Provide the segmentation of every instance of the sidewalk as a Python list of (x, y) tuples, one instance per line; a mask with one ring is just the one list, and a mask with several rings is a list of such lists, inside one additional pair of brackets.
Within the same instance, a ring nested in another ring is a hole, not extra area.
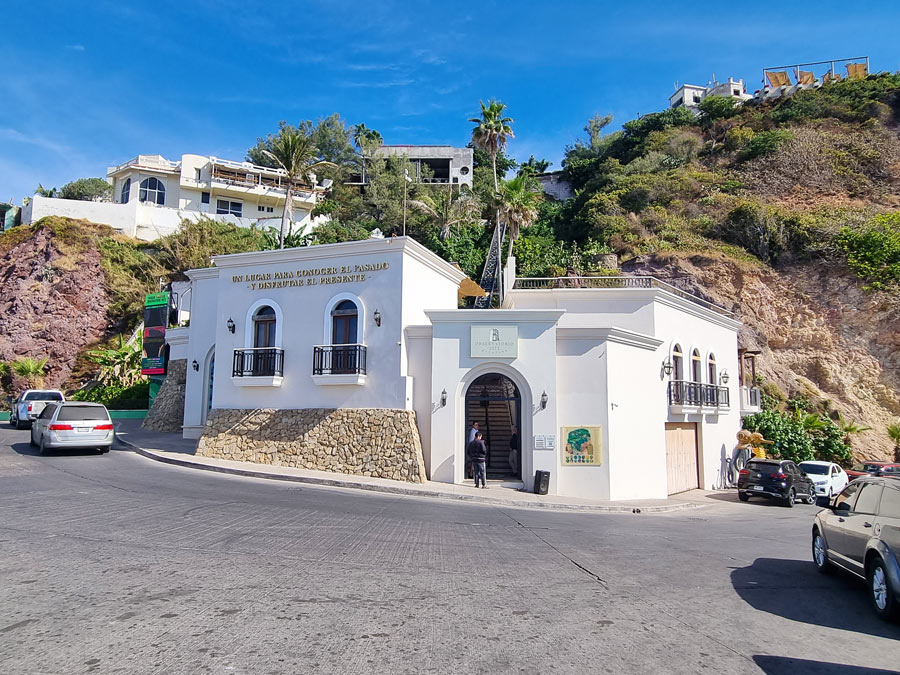
[(385, 479), (209, 458), (195, 456), (196, 441), (184, 440), (179, 433), (163, 433), (147, 431), (140, 428), (141, 420), (115, 420), (117, 442), (150, 459), (184, 467), (250, 477), (365, 490), (407, 496), (460, 500), (502, 506), (602, 513), (662, 513), (696, 508), (716, 502), (736, 500), (736, 496), (695, 490), (667, 500), (606, 501), (546, 495), (542, 496), (520, 491), (489, 481), (487, 490), (477, 489), (468, 484), (451, 484), (435, 482), (409, 483)]

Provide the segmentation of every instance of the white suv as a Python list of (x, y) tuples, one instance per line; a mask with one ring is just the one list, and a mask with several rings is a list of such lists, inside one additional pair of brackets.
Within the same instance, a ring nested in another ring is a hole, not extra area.
[(824, 496), (829, 499), (834, 495), (838, 494), (849, 484), (849, 478), (844, 469), (835, 463), (824, 461), (804, 461), (799, 463), (799, 467), (805, 472), (815, 485), (817, 496)]
[(61, 391), (55, 390), (29, 390), (23, 392), (18, 399), (13, 401), (9, 420), (9, 424), (17, 429), (27, 428), (40, 414), (48, 403), (55, 402), (61, 402), (65, 400)]

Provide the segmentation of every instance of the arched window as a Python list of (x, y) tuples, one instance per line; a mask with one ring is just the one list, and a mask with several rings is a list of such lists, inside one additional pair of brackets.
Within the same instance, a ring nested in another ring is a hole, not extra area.
[(692, 362), (691, 367), (692, 381), (697, 382), (702, 382), (702, 361), (700, 353), (698, 349), (694, 349), (692, 353)]
[(684, 375), (683, 354), (680, 345), (676, 344), (673, 348), (672, 358), (674, 371), (674, 380), (679, 381), (684, 379)]
[(708, 371), (709, 383), (714, 385), (717, 384), (717, 371), (715, 355), (711, 353), (708, 359)]
[(253, 317), (254, 331), (254, 348), (266, 348), (275, 347), (276, 314), (273, 308), (265, 304), (257, 310)]
[(165, 186), (162, 181), (155, 177), (150, 177), (143, 180), (140, 184), (140, 189), (139, 198), (141, 202), (148, 202), (160, 205), (164, 205), (165, 201)]
[(125, 179), (125, 180), (122, 184), (120, 196), (120, 203), (127, 203), (130, 198), (131, 177)]
[(357, 344), (358, 309), (355, 303), (349, 300), (344, 300), (337, 305), (331, 312), (332, 320), (332, 344)]

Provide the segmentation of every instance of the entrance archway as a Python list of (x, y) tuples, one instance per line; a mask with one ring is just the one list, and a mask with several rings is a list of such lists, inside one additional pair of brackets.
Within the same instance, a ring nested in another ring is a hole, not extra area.
[[(486, 467), (488, 479), (521, 479), (522, 471), (521, 440), (521, 396), (517, 386), (510, 378), (498, 373), (487, 373), (474, 380), (467, 389), (465, 397), (465, 437), (467, 441), (472, 423), (477, 421), (488, 449)], [(513, 433), (518, 435), (513, 443)]]

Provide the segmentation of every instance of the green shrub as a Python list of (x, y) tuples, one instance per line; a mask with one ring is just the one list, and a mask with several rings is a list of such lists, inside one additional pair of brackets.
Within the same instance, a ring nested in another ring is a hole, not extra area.
[(755, 136), (755, 132), (751, 128), (742, 126), (733, 127), (726, 132), (724, 140), (724, 146), (727, 151), (740, 151), (745, 149)]
[(743, 159), (747, 160), (759, 157), (774, 154), (785, 143), (794, 137), (789, 131), (783, 130), (773, 130), (756, 133), (747, 143), (741, 155)]
[(707, 124), (719, 119), (725, 119), (733, 116), (737, 113), (738, 103), (735, 98), (714, 95), (705, 97), (699, 104), (698, 107), (701, 114), (701, 122)]
[(774, 410), (765, 410), (754, 415), (746, 417), (743, 422), (743, 427), (752, 432), (760, 432), (766, 440), (774, 441), (774, 445), (770, 446), (771, 453), (779, 457), (797, 462), (811, 460), (815, 457), (812, 440), (804, 429), (802, 423), (790, 416)]
[(98, 386), (88, 390), (80, 390), (74, 393), (70, 398), (77, 401), (85, 401), (101, 403), (111, 410), (122, 410), (147, 409), (149, 401), (149, 381), (142, 381), (130, 387), (124, 387), (117, 385)]
[(859, 230), (843, 227), (836, 238), (837, 246), (847, 254), (847, 265), (857, 276), (866, 281), (866, 289), (884, 289), (900, 280), (900, 211), (890, 214), (883, 214), (875, 217), (870, 225)]
[(810, 432), (815, 458), (819, 460), (838, 463), (847, 466), (852, 460), (852, 450), (844, 441), (844, 432), (829, 417), (821, 416), (824, 424), (821, 428)]

